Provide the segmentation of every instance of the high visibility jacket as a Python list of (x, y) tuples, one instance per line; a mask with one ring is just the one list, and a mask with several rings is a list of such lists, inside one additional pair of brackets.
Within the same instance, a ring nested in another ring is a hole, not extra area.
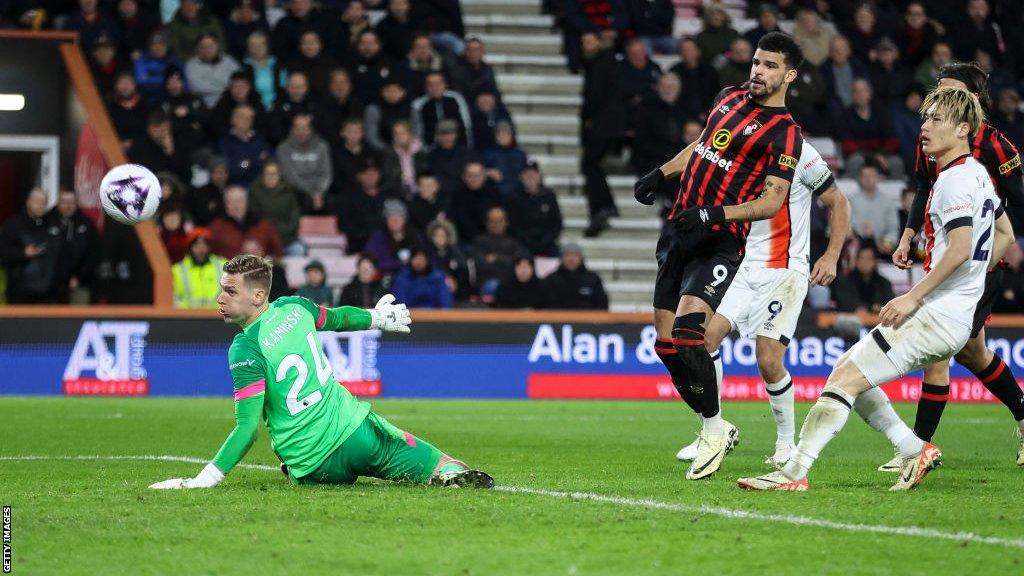
[(225, 259), (216, 255), (211, 255), (206, 263), (201, 265), (196, 264), (190, 255), (186, 255), (184, 259), (172, 266), (174, 289), (174, 295), (175, 307), (191, 309), (206, 308), (217, 308), (216, 301), (220, 291), (219, 281)]

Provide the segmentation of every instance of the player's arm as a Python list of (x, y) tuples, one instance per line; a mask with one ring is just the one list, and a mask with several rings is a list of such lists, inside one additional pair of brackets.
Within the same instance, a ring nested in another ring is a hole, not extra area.
[(910, 269), (913, 264), (910, 258), (911, 244), (924, 222), (926, 207), (931, 185), (931, 179), (929, 173), (929, 168), (926, 161), (927, 155), (922, 151), (920, 141), (918, 141), (914, 172), (911, 179), (911, 185), (915, 192), (911, 207), (908, 214), (907, 222), (892, 256), (893, 264), (902, 269)]
[[(945, 219), (943, 226), (946, 232), (947, 248), (939, 259), (921, 281), (905, 294), (891, 300), (879, 311), (879, 323), (884, 326), (898, 327), (917, 310), (924, 298), (932, 292), (952, 275), (954, 271), (971, 257), (971, 245), (973, 228), (970, 199), (965, 198), (967, 210), (956, 210), (965, 214)], [(946, 203), (942, 209), (946, 210), (950, 203)]]
[(678, 176), (685, 168), (696, 145), (703, 138), (703, 132), (701, 137), (687, 145), (669, 161), (640, 178), (634, 185), (634, 195), (638, 202), (647, 205), (653, 205), (656, 197), (657, 189), (666, 178)]
[(993, 269), (1003, 257), (1006, 251), (1015, 240), (1013, 227), (1007, 213), (1000, 207), (997, 211), (997, 217), (995, 223), (995, 236), (993, 240), (993, 246), (990, 256), (988, 270)]
[(823, 204), (829, 211), (829, 242), (824, 254), (816, 261), (812, 269), (810, 279), (812, 285), (830, 285), (834, 280), (837, 272), (837, 263), (847, 236), (850, 230), (851, 209), (848, 199), (835, 184), (833, 179), (833, 184), (824, 192), (818, 196)]
[(229, 350), (229, 364), (234, 386), (235, 412), (235, 426), (226, 439), (212, 461), (208, 464), (194, 478), (175, 478), (149, 485), (154, 489), (209, 488), (219, 484), (248, 452), (256, 438), (265, 396), (265, 362), (257, 347), (249, 340), (243, 339), (235, 341)]
[(984, 158), (986, 166), (997, 165), (993, 178), (997, 190), (1003, 199), (1005, 209), (1008, 213), (1011, 225), (1017, 227), (1016, 233), (1020, 233), (1019, 227), (1024, 226), (1024, 172), (1022, 172), (1021, 159), (1016, 147), (1000, 133), (997, 139), (991, 140), (993, 160), (990, 164), (988, 158)]
[(410, 333), (408, 326), (411, 322), (411, 316), (405, 304), (394, 304), (395, 298), (392, 294), (386, 294), (381, 298), (373, 309), (365, 309), (357, 307), (347, 306), (332, 308), (320, 306), (305, 298), (299, 297), (292, 297), (296, 303), (304, 307), (313, 316), (317, 331), (330, 331), (339, 332), (378, 329), (390, 332)]
[(725, 222), (742, 222), (762, 220), (774, 217), (778, 212), (787, 198), (791, 182), (774, 175), (770, 175), (766, 177), (762, 194), (756, 199), (738, 205), (726, 206), (722, 207)]

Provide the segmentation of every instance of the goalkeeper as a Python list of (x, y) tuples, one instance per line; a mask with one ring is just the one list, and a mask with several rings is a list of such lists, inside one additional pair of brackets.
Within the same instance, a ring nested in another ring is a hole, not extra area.
[(225, 321), (242, 327), (229, 348), (229, 361), (234, 387), (236, 425), (214, 458), (195, 478), (174, 478), (151, 485), (150, 489), (207, 488), (215, 486), (240, 462), (255, 440), (261, 413), (267, 423), (273, 448), (291, 481), (297, 484), (351, 484), (360, 476), (452, 486), (493, 487), (492, 477), (444, 454), (429, 443), (399, 429), (371, 411), (368, 403), (358, 400), (335, 380), (316, 331), (353, 331), (369, 329), (408, 333), (411, 319), (405, 305), (395, 305), (393, 296), (385, 295), (371, 311), (353, 307), (326, 309), (300, 297), (285, 297), (267, 302), (272, 273), (270, 263), (254, 255), (239, 255), (224, 265), (218, 307)]

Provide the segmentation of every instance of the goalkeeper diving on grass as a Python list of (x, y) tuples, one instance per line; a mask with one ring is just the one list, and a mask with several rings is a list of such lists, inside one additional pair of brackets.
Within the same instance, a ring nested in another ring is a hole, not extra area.
[(372, 411), (368, 403), (358, 400), (335, 380), (316, 331), (355, 331), (373, 329), (408, 334), (411, 317), (404, 304), (395, 304), (393, 295), (384, 295), (372, 311), (354, 307), (325, 308), (300, 297), (281, 297), (271, 303), (268, 298), (272, 275), (271, 265), (261, 257), (241, 254), (224, 264), (218, 307), (225, 322), (241, 326), (229, 349), (229, 364), (234, 387), (236, 425), (214, 458), (195, 478), (175, 478), (150, 485), (155, 489), (208, 488), (219, 484), (247, 453), (256, 438), (260, 416), (267, 422), (272, 448), (282, 462), (282, 469), (294, 484), (352, 484), (359, 476), (448, 486), (493, 487), (493, 479), (483, 471), (474, 470), (412, 434), (399, 429)]

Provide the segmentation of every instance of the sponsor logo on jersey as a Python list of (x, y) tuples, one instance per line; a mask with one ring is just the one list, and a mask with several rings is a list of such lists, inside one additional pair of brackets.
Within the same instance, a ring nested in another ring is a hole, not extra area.
[(943, 210), (943, 214), (946, 215), (957, 212), (973, 213), (973, 203), (968, 202), (948, 207)]
[(723, 114), (727, 113), (731, 109), (729, 105), (724, 104), (719, 107), (719, 112)]
[(249, 367), (256, 363), (256, 360), (252, 359), (247, 359), (242, 361), (241, 361), (230, 364), (229, 369), (234, 371), (236, 368)]
[(86, 321), (82, 325), (64, 372), (63, 379), (65, 395), (149, 395), (149, 383), (144, 362), (144, 353), (150, 324), (143, 321)]
[(724, 150), (730, 144), (732, 136), (731, 132), (727, 129), (720, 129), (714, 133), (711, 140), (712, 146), (718, 150)]
[(742, 132), (743, 136), (749, 136), (761, 127), (761, 124), (755, 120), (750, 124), (746, 126)]
[(787, 167), (791, 169), (796, 169), (798, 164), (797, 159), (792, 156), (785, 154), (780, 154), (778, 162), (780, 166)]
[(1021, 166), (1021, 161), (1019, 153), (1012, 158), (1008, 161), (1002, 164), (997, 168), (1000, 174), (1005, 176), (1013, 170)]
[(730, 170), (733, 164), (733, 160), (728, 160), (720, 155), (718, 151), (700, 144), (695, 147), (694, 151), (698, 156), (703, 158), (723, 169)]

